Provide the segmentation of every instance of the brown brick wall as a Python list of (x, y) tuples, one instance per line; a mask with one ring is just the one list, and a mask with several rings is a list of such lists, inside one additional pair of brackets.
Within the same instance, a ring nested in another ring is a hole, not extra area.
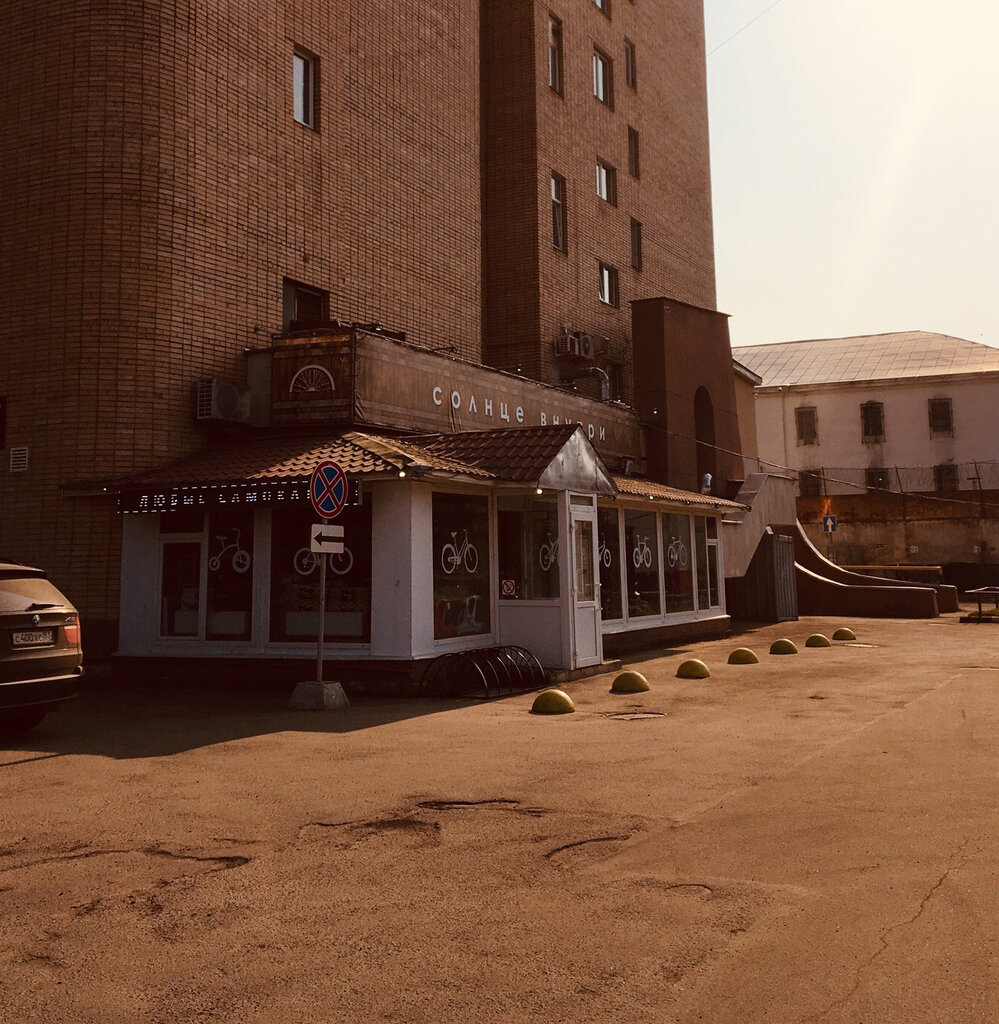
[[(536, 119), (538, 140), (534, 184), (535, 208), (525, 212), (519, 203), (504, 227), (506, 244), (486, 253), (487, 276), (492, 262), (526, 264), (537, 250), (540, 267), (540, 334), (532, 337), (533, 319), (511, 328), (509, 312), (498, 329), (491, 315), (503, 298), (487, 302), (487, 328), (484, 344), (489, 360), (505, 369), (515, 369), (525, 349), (537, 350), (539, 367), (524, 370), (547, 381), (555, 371), (552, 340), (564, 322), (611, 339), (614, 354), (630, 364), (631, 300), (666, 295), (700, 307), (715, 308), (715, 292), (702, 2), (698, 0), (664, 0), (655, 4), (613, 0), (610, 19), (588, 0), (520, 1), (501, 5), (511, 13), (503, 45), (517, 55), (506, 57), (506, 65), (518, 69), (510, 88), (520, 90), (523, 60), (533, 57), (535, 111), (523, 114), (525, 120)], [(550, 175), (553, 170), (567, 178), (568, 255), (551, 247)], [(562, 96), (548, 88), (548, 13), (563, 21), (565, 82)], [(593, 97), (591, 61), (595, 45), (613, 59), (614, 101), (612, 110)], [(619, 269), (620, 303), (617, 310), (600, 303), (596, 294), (600, 260)], [(609, 206), (595, 194), (595, 167), (598, 156), (617, 167), (617, 206)], [(523, 180), (487, 161), (484, 173), (484, 194), (507, 187), (523, 188)], [(643, 223), (643, 270), (631, 269), (631, 217)], [(638, 130), (640, 142), (640, 178), (629, 175), (628, 126)], [(636, 44), (637, 89), (625, 85), (625, 38)], [(534, 39), (523, 41), (522, 12), (532, 9)], [(630, 365), (625, 365), (624, 394), (629, 401), (634, 393)], [(517, 171), (526, 176), (531, 151), (522, 151)], [(594, 385), (580, 384), (580, 391), (594, 393)]]
[[(357, 4), (318, 0), (246, 4), (214, 0), (92, 0), (8, 0), (0, 14), (0, 129), (5, 157), (0, 164), (0, 285), (5, 315), (0, 332), (0, 393), (9, 397), (7, 445), (30, 446), (30, 469), (14, 475), (0, 464), (0, 553), (45, 565), (94, 621), (115, 618), (120, 532), (109, 502), (59, 498), (66, 480), (113, 476), (165, 462), (204, 443), (192, 417), (192, 383), (200, 376), (244, 377), (242, 351), (281, 326), (283, 277), (329, 290), (331, 316), (383, 323), (428, 346), (451, 345), (465, 358), (478, 359), (481, 324), (478, 9), (464, 0), (410, 0)], [(320, 58), (320, 131), (303, 128), (292, 117), (291, 71), (293, 46), (309, 48)]]

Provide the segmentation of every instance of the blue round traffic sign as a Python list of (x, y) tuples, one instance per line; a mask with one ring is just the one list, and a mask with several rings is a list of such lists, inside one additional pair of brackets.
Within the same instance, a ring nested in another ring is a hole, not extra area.
[(347, 478), (340, 466), (335, 461), (325, 461), (317, 465), (312, 474), (310, 482), (310, 496), (314, 510), (320, 516), (328, 519), (337, 516), (346, 503), (349, 491)]

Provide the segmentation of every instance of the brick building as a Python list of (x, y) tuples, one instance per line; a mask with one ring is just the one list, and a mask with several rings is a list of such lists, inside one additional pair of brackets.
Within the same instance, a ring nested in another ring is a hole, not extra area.
[[(378, 347), (391, 337), (408, 351), (436, 352), (444, 377), (479, 364), (577, 391), (573, 419), (597, 422), (601, 408), (634, 423), (632, 450), (604, 452), (612, 468), (651, 468), (661, 482), (697, 489), (694, 391), (712, 390), (711, 446), (739, 450), (731, 375), (711, 376), (730, 358), (724, 318), (715, 311), (701, 0), (527, 2), (400, 0), (391, 4), (202, 0), (88, 2), (10, 0), (1, 13), (0, 97), (5, 158), (0, 172), (2, 286), (7, 313), (0, 327), (0, 441), (11, 461), (0, 475), (0, 553), (46, 566), (83, 610), (91, 652), (116, 648), (122, 585), (142, 588), (122, 565), (121, 481), (225, 441), (252, 439), (276, 428), (269, 385), (254, 387), (252, 352), (272, 353), (309, 333), (315, 344), (341, 345), (343, 323)], [(635, 405), (634, 352), (695, 344), (662, 328), (674, 309), (698, 321), (696, 347), (712, 353), (700, 380), (691, 368), (681, 390), (661, 380), (635, 412), (607, 398)], [(210, 379), (234, 388), (237, 411), (195, 416), (195, 386)], [(666, 458), (654, 436), (668, 408), (679, 454)], [(630, 303), (653, 302), (652, 329), (634, 336)], [(492, 427), (458, 404), (444, 429)], [(419, 418), (402, 407), (376, 425), (400, 432)], [(36, 82), (41, 37), (50, 74), (44, 91)], [(738, 479), (735, 468), (716, 467), (720, 482)]]

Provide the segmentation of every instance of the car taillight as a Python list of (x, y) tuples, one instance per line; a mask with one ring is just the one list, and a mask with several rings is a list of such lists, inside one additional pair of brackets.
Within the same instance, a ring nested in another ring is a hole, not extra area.
[(66, 623), (64, 627), (65, 638), (68, 643), (80, 645), (81, 630), (79, 621), (69, 623)]

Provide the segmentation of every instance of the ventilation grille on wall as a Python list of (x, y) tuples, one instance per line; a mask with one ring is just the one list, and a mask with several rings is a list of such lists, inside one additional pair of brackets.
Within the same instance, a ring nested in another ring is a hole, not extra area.
[(243, 391), (230, 382), (219, 378), (210, 378), (197, 381), (196, 387), (196, 419), (200, 421), (215, 420), (234, 422), (248, 422), (250, 417), (250, 398), (249, 391)]
[(12, 447), (10, 450), (10, 472), (19, 472), (26, 471), (28, 467), (28, 457), (29, 449), (26, 447)]

